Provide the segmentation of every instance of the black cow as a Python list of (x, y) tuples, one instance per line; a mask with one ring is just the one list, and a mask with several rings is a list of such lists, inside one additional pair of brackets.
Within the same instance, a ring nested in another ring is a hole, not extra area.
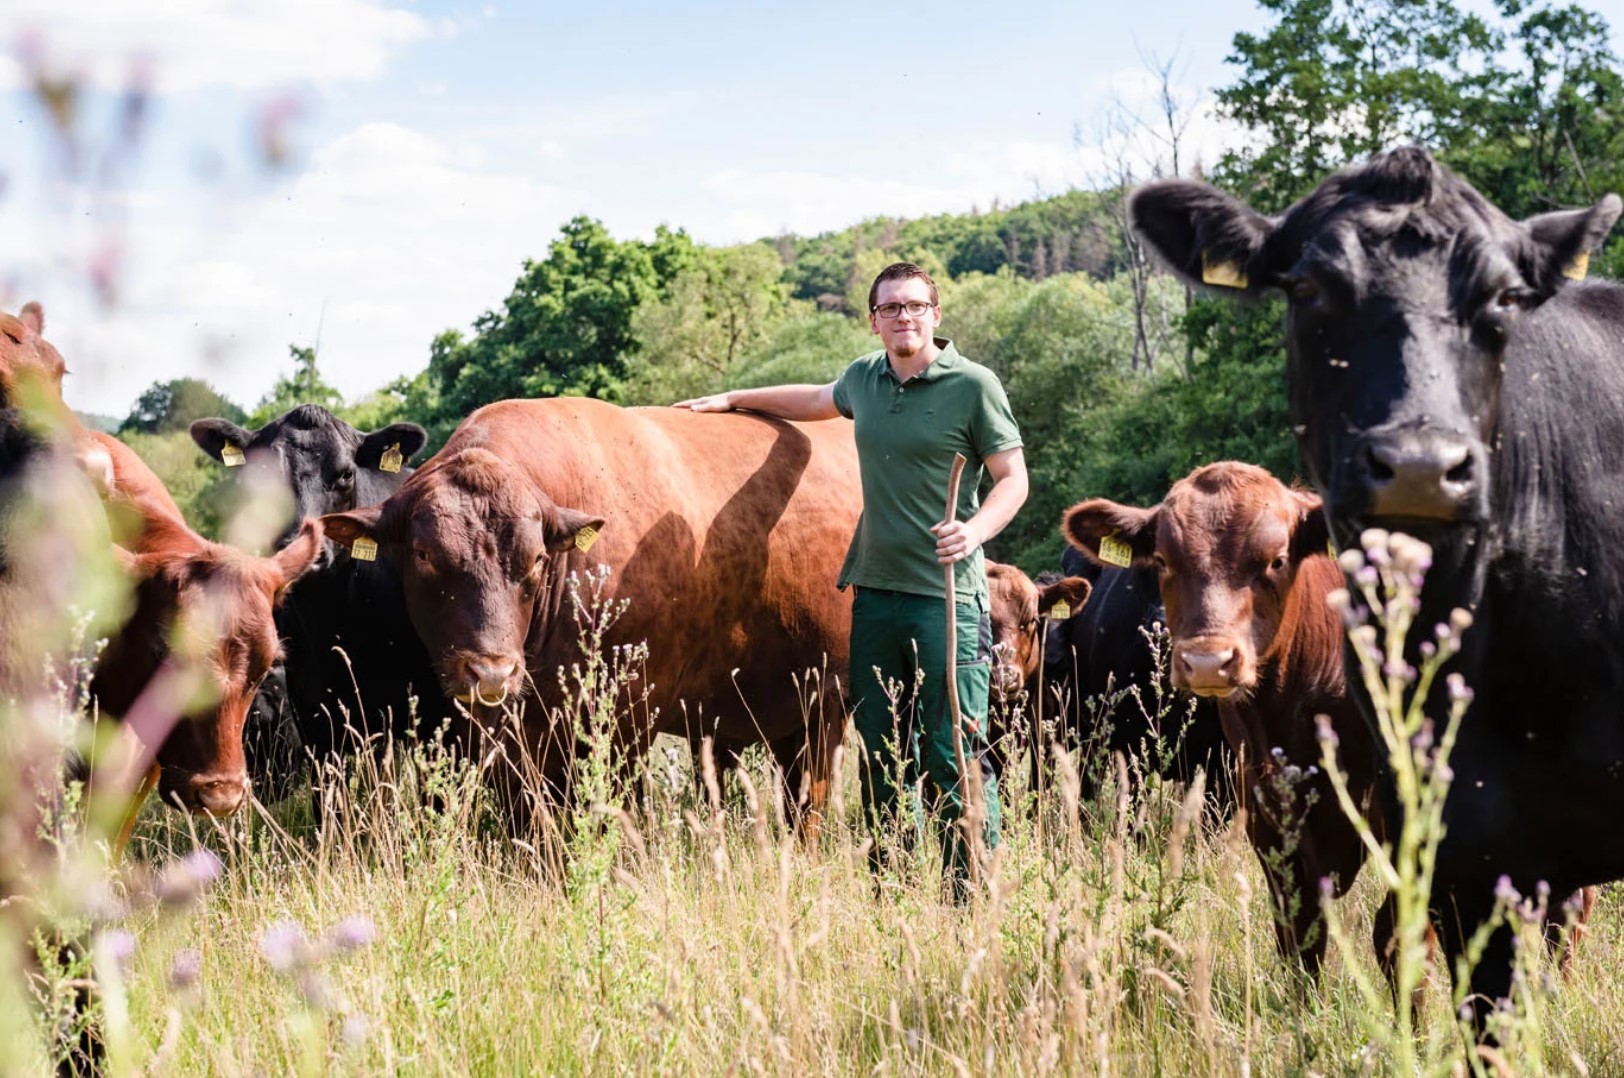
[[(1288, 387), (1301, 454), (1340, 546), (1357, 545), (1362, 529), (1377, 526), (1417, 534), (1434, 548), (1416, 625), (1444, 624), (1455, 607), (1476, 615), (1455, 664), (1476, 696), (1460, 727), (1434, 897), (1450, 971), (1466, 941), (1493, 909), (1496, 880), (1504, 873), (1525, 894), (1546, 880), (1556, 896), (1624, 876), (1624, 831), (1608, 824), (1624, 815), (1624, 289), (1612, 282), (1578, 282), (1624, 205), (1611, 193), (1590, 208), (1513, 221), (1420, 149), (1409, 147), (1338, 173), (1279, 217), (1266, 217), (1207, 185), (1179, 180), (1146, 186), (1134, 195), (1132, 212), (1139, 231), (1181, 275), (1252, 295), (1278, 289), (1288, 296)], [(1471, 980), (1479, 1002), (1508, 995), (1511, 935), (1495, 933)], [(1441, 685), (1428, 713), (1447, 713)], [(1370, 715), (1361, 677), (1349, 678)], [(1383, 783), (1388, 811), (1396, 807), (1389, 780)]]
[[(291, 711), (304, 751), (323, 761), (346, 744), (346, 724), (362, 734), (425, 732), (450, 713), (427, 652), (409, 624), (398, 572), (385, 561), (356, 561), (347, 549), (330, 543), (317, 570), (298, 581), (276, 617), (285, 645), (285, 706), (275, 693), (262, 693), (248, 744), (266, 757), (272, 771), (285, 767), (289, 758), (283, 706)], [(293, 496), (297, 521), (382, 502), (412, 473), (404, 463), (422, 449), (427, 433), (414, 423), (395, 423), (368, 435), (316, 405), (301, 405), (252, 432), (221, 418), (199, 420), (190, 427), (194, 442), (214, 459), (231, 464), (276, 468)], [(282, 779), (268, 775), (274, 789)]]
[(1198, 768), (1206, 770), (1207, 789), (1214, 807), (1226, 811), (1232, 803), (1232, 760), (1214, 704), (1209, 700), (1193, 701), (1174, 694), (1168, 679), (1164, 652), (1159, 670), (1151, 644), (1166, 621), (1155, 570), (1102, 567), (1068, 546), (1060, 559), (1064, 575), (1092, 578), (1094, 587), (1087, 605), (1065, 621), (1052, 623), (1045, 647), (1045, 710), (1065, 704), (1060, 720), (1061, 736), (1082, 751), (1084, 794), (1093, 794), (1102, 767), (1108, 767), (1114, 754), (1122, 753), (1138, 768), (1183, 781), (1190, 781)]

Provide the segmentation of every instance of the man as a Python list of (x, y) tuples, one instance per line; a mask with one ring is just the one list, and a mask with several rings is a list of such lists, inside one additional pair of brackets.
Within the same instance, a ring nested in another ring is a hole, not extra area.
[[(885, 349), (856, 359), (834, 383), (737, 390), (678, 403), (695, 411), (753, 410), (791, 420), (822, 420), (842, 415), (853, 419), (865, 505), (837, 586), (854, 585), (850, 688), (855, 701), (855, 722), (867, 752), (862, 770), (864, 810), (879, 852), (898, 815), (898, 772), (908, 786), (914, 766), (922, 771), (942, 819), (944, 868), (960, 898), (969, 878), (969, 856), (959, 822), (966, 814), (971, 783), (961, 771), (946, 694), (946, 625), (944, 565), (954, 565), (956, 600), (956, 658), (964, 761), (979, 771), (985, 801), (984, 842), (996, 847), (1000, 814), (996, 782), (985, 750), (991, 643), (982, 544), (1005, 527), (1026, 499), (1028, 486), (1020, 436), (1002, 386), (991, 371), (962, 357), (950, 341), (933, 336), (942, 319), (936, 284), (919, 266), (900, 262), (883, 269), (869, 290), (870, 325)], [(953, 520), (941, 521), (954, 452), (968, 459)], [(977, 498), (983, 467), (995, 480), (984, 504)]]

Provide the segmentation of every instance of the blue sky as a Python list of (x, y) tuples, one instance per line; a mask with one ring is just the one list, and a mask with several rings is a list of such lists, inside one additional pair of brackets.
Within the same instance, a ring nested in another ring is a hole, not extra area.
[[(1265, 24), (1251, 1), (881, 5), (846, 3), (439, 4), (391, 0), (175, 0), (152, 6), (117, 0), (10, 0), (13, 47), (0, 58), (0, 92), (10, 137), (0, 148), (0, 309), (42, 299), (51, 337), (70, 360), (70, 404), (120, 415), (150, 382), (189, 374), (208, 378), (239, 402), (252, 405), (288, 367), (287, 345), (320, 342), (323, 372), (352, 397), (424, 367), (430, 338), (501, 303), (526, 257), (541, 257), (560, 223), (579, 211), (601, 218), (617, 236), (647, 235), (662, 221), (713, 243), (843, 227), (865, 216), (963, 210), (1060, 191), (1100, 173), (1101, 120), (1114, 99), (1144, 108), (1150, 88), (1139, 53), (1178, 56), (1177, 85), (1189, 101), (1210, 104), (1210, 88), (1231, 78), (1223, 62), (1234, 32)], [(28, 40), (51, 77), (73, 74), (85, 88), (76, 128), (88, 162), (113, 143), (116, 95), (136, 56), (149, 57), (155, 93), (138, 148), (113, 170), (64, 169), (58, 133), (29, 87)], [(268, 164), (253, 132), (281, 103), (296, 111), (284, 128), (287, 156)], [(1210, 158), (1230, 135), (1204, 111), (1190, 130), (1195, 147)], [(112, 266), (110, 304), (89, 283), (94, 265)]]

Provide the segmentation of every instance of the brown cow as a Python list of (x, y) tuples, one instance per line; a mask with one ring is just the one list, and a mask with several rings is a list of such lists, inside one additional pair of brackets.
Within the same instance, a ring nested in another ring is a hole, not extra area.
[(1101, 540), (1110, 536), (1130, 547), (1135, 565), (1156, 565), (1173, 646), (1171, 670), (1174, 687), (1216, 699), (1226, 739), (1241, 758), (1241, 790), (1249, 835), (1271, 889), (1279, 947), (1288, 960), (1297, 955), (1311, 974), (1321, 967), (1327, 939), (1319, 922), (1321, 880), (1328, 880), (1338, 897), (1350, 888), (1364, 860), (1365, 850), (1321, 770), (1315, 716), (1327, 714), (1340, 743), (1338, 758), (1356, 802), (1366, 805), (1367, 819), (1380, 826), (1370, 799), (1375, 763), (1373, 736), (1345, 692), (1340, 616), (1326, 603), (1328, 593), (1345, 585), (1340, 570), (1326, 552), (1328, 535), (1317, 495), (1287, 488), (1263, 469), (1230, 461), (1202, 467), (1174, 485), (1161, 505), (1150, 509), (1131, 508), (1097, 498), (1070, 508), (1062, 524), (1067, 540), (1098, 561)]
[[(1326, 597), (1345, 586), (1341, 571), (1327, 553), (1328, 533), (1318, 494), (1287, 488), (1261, 467), (1224, 461), (1197, 469), (1174, 486), (1160, 506), (1140, 510), (1096, 498), (1068, 509), (1062, 525), (1068, 542), (1098, 561), (1101, 539), (1113, 536), (1130, 547), (1135, 565), (1156, 565), (1173, 645), (1172, 676), (1174, 687), (1216, 699), (1226, 738), (1239, 757), (1248, 833), (1270, 886), (1281, 953), (1298, 956), (1310, 974), (1319, 971), (1327, 942), (1319, 920), (1319, 887), (1327, 880), (1338, 898), (1350, 888), (1365, 858), (1364, 848), (1322, 771), (1315, 716), (1328, 715), (1350, 792), (1379, 836), (1384, 829), (1372, 797), (1377, 748), (1372, 733), (1347, 695), (1342, 655), (1343, 626)], [(1391, 907), (1386, 903), (1375, 919), (1375, 948), (1384, 965), (1390, 961)], [(1582, 927), (1596, 901), (1593, 887), (1581, 893), (1578, 922)], [(1546, 929), (1554, 945), (1560, 938), (1562, 910), (1554, 908)]]
[[(150, 702), (158, 726), (135, 731), (147, 741), (146, 754), (157, 763), (159, 796), (193, 811), (217, 815), (233, 813), (245, 802), (249, 787), (241, 728), (256, 689), (279, 652), (272, 610), (289, 585), (314, 564), (323, 547), (320, 523), (308, 520), (295, 540), (273, 557), (260, 559), (193, 533), (160, 481), (132, 450), (108, 434), (86, 434), (108, 457), (111, 479), (106, 499), (111, 518), (131, 531), (121, 542), (135, 589), (135, 611), (98, 659), (90, 688), (104, 711), (136, 721), (137, 700)], [(185, 719), (170, 730), (163, 729), (176, 711)]]
[[(610, 569), (604, 596), (631, 602), (605, 637), (606, 646), (648, 641), (648, 664), (626, 694), (627, 701), (648, 691), (648, 703), (620, 709), (617, 741), (634, 759), (658, 732), (714, 736), (721, 747), (767, 742), (784, 769), (791, 793), (804, 789), (814, 811), (825, 798), (830, 758), (844, 728), (844, 711), (832, 684), (809, 711), (797, 697), (794, 676), (812, 668), (845, 671), (851, 600), (834, 587), (862, 500), (849, 422), (796, 424), (749, 414), (701, 414), (665, 408), (624, 409), (584, 398), (503, 401), (480, 409), (462, 423), (446, 445), (383, 504), (322, 518), (330, 538), (347, 546), (368, 538), (401, 570), (410, 618), (434, 660), (448, 695), (486, 706), (523, 694), (550, 706), (559, 702), (559, 670), (580, 656), (568, 582), (571, 574), (600, 564)], [(574, 734), (552, 728), (548, 707), (529, 707), (522, 747), (555, 791), (565, 791)]]
[(1073, 614), (1086, 604), (1092, 585), (1083, 577), (1067, 577), (1039, 586), (1018, 567), (987, 560), (985, 565), (989, 594), (989, 616), (996, 664), (992, 680), (993, 697), (1002, 704), (1013, 704), (1023, 690), (1028, 690), (1038, 671), (1041, 654), (1038, 636), (1042, 618), (1063, 601)]
[(1014, 721), (1016, 708), (1033, 706), (1038, 690), (1037, 680), (1043, 655), (1039, 633), (1045, 616), (1059, 603), (1066, 603), (1068, 616), (1084, 607), (1093, 586), (1083, 577), (1067, 577), (1039, 586), (1018, 567), (988, 560), (985, 564), (989, 598), (989, 620), (993, 642), (992, 707), (988, 715), (995, 728), (988, 733), (995, 770), (1001, 779), (1010, 749), (1004, 741), (1013, 730), (998, 727)]

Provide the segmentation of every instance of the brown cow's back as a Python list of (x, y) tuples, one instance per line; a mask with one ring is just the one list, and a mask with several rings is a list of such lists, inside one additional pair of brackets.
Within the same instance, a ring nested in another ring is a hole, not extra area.
[[(686, 732), (700, 713), (717, 718), (724, 741), (769, 741), (805, 727), (793, 697), (792, 676), (817, 665), (843, 677), (847, 659), (850, 599), (834, 585), (861, 507), (855, 448), (849, 422), (796, 424), (749, 414), (707, 415), (665, 408), (624, 409), (584, 398), (504, 401), (476, 411), (419, 474), (428, 473), (462, 449), (485, 448), (521, 470), (554, 502), (606, 519), (589, 554), (570, 553), (571, 568), (609, 567), (608, 594), (630, 604), (611, 635), (612, 642), (649, 641), (647, 684), (652, 684), (660, 731)], [(532, 642), (528, 664), (539, 686), (556, 685), (555, 667), (575, 655), (575, 630), (565, 603)]]

